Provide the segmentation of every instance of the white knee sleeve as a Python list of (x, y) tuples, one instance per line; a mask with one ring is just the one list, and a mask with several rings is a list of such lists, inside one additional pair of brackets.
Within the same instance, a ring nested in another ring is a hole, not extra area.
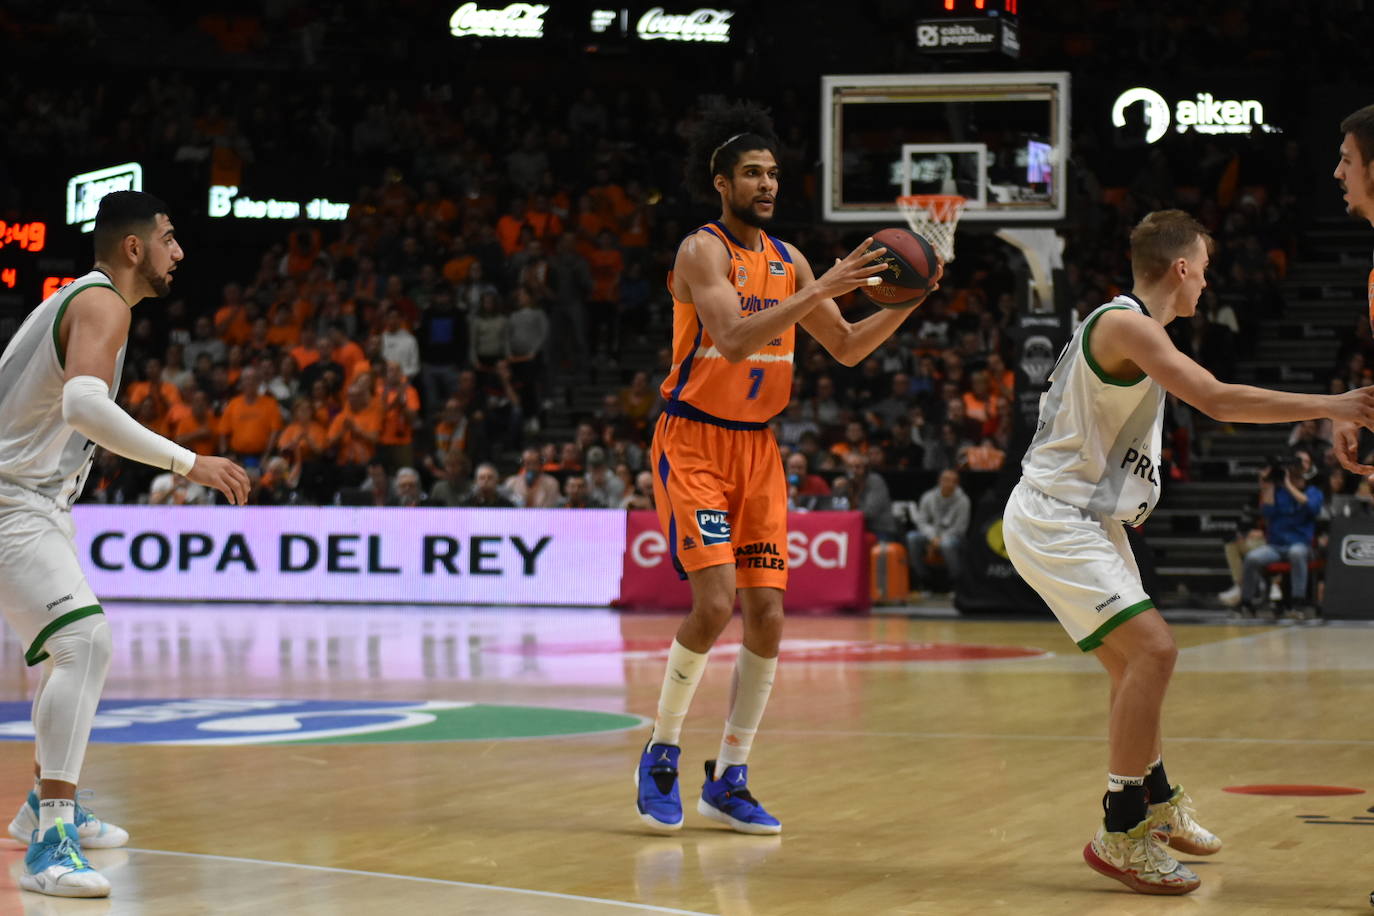
[(51, 673), (46, 673), (33, 711), (38, 760), (42, 779), (77, 783), (97, 705), (99, 701), (112, 653), (110, 630), (103, 614), (95, 614), (72, 622), (48, 637), (45, 643)]

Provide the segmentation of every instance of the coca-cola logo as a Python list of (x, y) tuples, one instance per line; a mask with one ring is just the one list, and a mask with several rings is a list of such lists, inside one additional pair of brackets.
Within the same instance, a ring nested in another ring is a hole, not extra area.
[(456, 37), (475, 36), (482, 37), (543, 38), (544, 23), (542, 18), (549, 9), (549, 5), (517, 2), (500, 9), (482, 9), (474, 2), (467, 2), (458, 7), (450, 19), (451, 34)]
[(661, 7), (653, 7), (640, 18), (637, 27), (638, 38), (645, 40), (658, 39), (693, 42), (729, 43), (730, 38), (730, 21), (735, 11), (709, 8), (699, 8), (688, 14), (669, 14)]

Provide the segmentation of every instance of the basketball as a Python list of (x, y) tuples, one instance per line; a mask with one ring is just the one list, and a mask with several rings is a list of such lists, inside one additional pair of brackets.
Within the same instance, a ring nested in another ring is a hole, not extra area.
[(928, 291), (939, 268), (939, 259), (932, 245), (927, 239), (904, 228), (887, 228), (874, 234), (873, 247), (883, 247), (888, 250), (881, 259), (887, 266), (887, 270), (877, 275), (883, 282), (879, 285), (859, 288), (876, 304), (885, 308), (902, 308), (924, 295)]

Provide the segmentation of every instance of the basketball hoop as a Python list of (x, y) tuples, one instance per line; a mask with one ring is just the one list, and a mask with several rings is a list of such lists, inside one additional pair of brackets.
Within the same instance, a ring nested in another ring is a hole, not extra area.
[(927, 239), (945, 264), (954, 260), (954, 240), (955, 230), (967, 200), (963, 196), (924, 194), (901, 196), (896, 199), (897, 205), (904, 215), (912, 231)]

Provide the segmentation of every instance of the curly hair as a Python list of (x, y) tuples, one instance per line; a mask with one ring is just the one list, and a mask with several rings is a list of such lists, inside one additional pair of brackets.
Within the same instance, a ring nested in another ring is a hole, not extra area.
[(683, 182), (693, 196), (705, 203), (718, 199), (713, 180), (716, 175), (731, 177), (741, 154), (749, 150), (765, 149), (777, 156), (778, 142), (768, 110), (752, 102), (739, 101), (732, 104), (719, 103), (706, 108), (690, 133)]

